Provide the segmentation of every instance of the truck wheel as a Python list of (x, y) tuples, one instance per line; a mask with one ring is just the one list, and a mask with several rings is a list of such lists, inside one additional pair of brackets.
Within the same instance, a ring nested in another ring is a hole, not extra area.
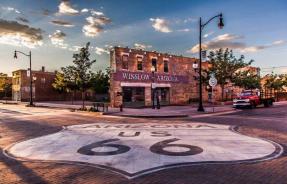
[(268, 102), (269, 106), (271, 106), (273, 105), (273, 101), (271, 100), (269, 100), (269, 104)]
[(255, 102), (251, 101), (253, 102), (250, 102), (250, 109), (252, 109), (256, 108)]

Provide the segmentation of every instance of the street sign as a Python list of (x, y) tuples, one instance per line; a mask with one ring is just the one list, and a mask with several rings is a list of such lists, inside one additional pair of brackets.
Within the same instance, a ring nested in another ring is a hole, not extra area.
[(212, 78), (209, 79), (209, 85), (213, 87), (215, 87), (217, 84), (217, 79), (212, 77)]

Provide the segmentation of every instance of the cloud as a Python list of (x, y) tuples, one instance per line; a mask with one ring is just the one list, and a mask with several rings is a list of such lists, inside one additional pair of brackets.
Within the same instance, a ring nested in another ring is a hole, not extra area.
[(138, 43), (134, 43), (134, 47), (137, 49), (142, 49), (143, 50), (148, 49), (153, 47), (151, 45), (147, 45)]
[(12, 12), (19, 14), (21, 14), (21, 13), (18, 9), (11, 7), (7, 6), (9, 7), (3, 7), (1, 8), (5, 11)]
[(71, 5), (69, 0), (62, 0), (59, 6), (58, 5), (59, 11), (60, 14), (75, 15), (79, 14), (79, 11), (73, 8), (72, 5)]
[(160, 32), (167, 33), (172, 32), (172, 31), (168, 26), (168, 21), (164, 19), (160, 18), (150, 18), (151, 23), (152, 21), (152, 26), (155, 30)]
[[(241, 52), (255, 52), (269, 48), (276, 46), (282, 45), (286, 43), (287, 42), (283, 40), (279, 40), (274, 42), (270, 44), (261, 45), (255, 46), (247, 46), (245, 42), (241, 41), (237, 41), (244, 38), (245, 37), (233, 34), (224, 34), (216, 37), (209, 41), (205, 42), (202, 44), (202, 48), (205, 50), (213, 50), (221, 48), (227, 48)], [(187, 52), (193, 53), (197, 53), (199, 50), (199, 45), (197, 44), (189, 50)]]
[(71, 51), (75, 52), (78, 51), (83, 47), (81, 46), (71, 46), (73, 47), (69, 47), (68, 50)]
[(85, 8), (81, 10), (81, 13), (84, 13), (89, 12), (89, 9)]
[(96, 54), (100, 55), (105, 54), (109, 54), (109, 50), (104, 48), (96, 47), (95, 46), (95, 50)]
[(64, 38), (65, 40), (66, 35), (65, 33), (59, 30), (56, 30), (53, 34), (49, 35), (49, 37), (51, 41), (52, 44), (59, 48), (67, 49), (68, 48), (68, 44), (64, 43)]
[(43, 36), (42, 35), (43, 31), (41, 29), (37, 29), (32, 27), (30, 27), (27, 25), (21, 24), (15, 21), (9, 21), (1, 19), (0, 20), (0, 43), (18, 46), (25, 46), (31, 48), (42, 45)]
[(27, 18), (21, 17), (17, 17), (16, 20), (17, 20), (24, 23), (29, 23), (29, 20), (25, 19)]
[(214, 31), (210, 31), (212, 32), (209, 32), (203, 35), (204, 38), (206, 38), (214, 34)]
[(256, 52), (264, 49), (271, 48), (277, 46), (283, 45), (286, 44), (286, 41), (282, 40), (277, 40), (279, 41), (274, 41), (273, 43), (259, 46), (253, 46), (244, 48), (239, 51), (243, 52)]
[(190, 32), (192, 30), (187, 28), (186, 28), (184, 29), (180, 29), (177, 31), (182, 32)]
[(51, 23), (58, 26), (70, 27), (74, 27), (74, 24), (71, 23), (66, 21), (60, 20), (52, 20)]
[(193, 17), (189, 17), (185, 19), (184, 18), (183, 22), (186, 23), (198, 21), (198, 18)]
[(86, 18), (87, 24), (83, 26), (82, 30), (85, 35), (89, 37), (94, 37), (99, 35), (99, 33), (103, 31), (103, 26), (111, 22), (111, 20), (103, 15), (99, 16), (97, 15), (93, 15), (95, 16), (90, 16)]
[(104, 14), (104, 13), (99, 11), (91, 10), (91, 13), (94, 17), (95, 15), (99, 16), (103, 16)]

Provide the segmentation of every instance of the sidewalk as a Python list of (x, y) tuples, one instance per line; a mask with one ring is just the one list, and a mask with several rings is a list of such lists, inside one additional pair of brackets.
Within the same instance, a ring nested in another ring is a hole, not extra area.
[[(205, 112), (197, 112), (197, 104), (191, 104), (193, 105), (179, 106), (164, 106), (159, 109), (152, 109), (151, 107), (143, 108), (124, 108), (122, 113), (119, 108), (113, 108), (109, 107), (107, 112), (103, 112), (103, 115), (121, 116), (126, 117), (150, 118), (176, 118), (192, 116), (199, 115), (205, 115), (215, 113), (235, 111), (234, 110), (231, 105), (217, 105), (213, 107), (209, 104), (204, 104)], [(51, 108), (64, 109), (73, 110), (79, 110), (82, 106), (82, 101), (75, 101), (72, 105), (70, 101), (51, 101), (49, 102), (34, 102), (36, 107)], [(8, 104), (28, 104), (28, 102), (20, 102), (8, 101)], [(92, 106), (92, 102), (87, 101), (85, 104), (88, 110)], [(4, 103), (7, 101), (0, 101), (0, 103)], [(102, 107), (99, 107), (99, 110), (102, 111)]]
[(103, 114), (106, 115), (112, 115), (117, 116), (132, 117), (153, 118), (169, 118), (182, 117), (186, 117), (201, 114), (207, 114), (223, 112), (234, 111), (234, 109), (229, 105), (210, 107), (212, 106), (207, 106), (204, 108), (206, 112), (198, 112), (196, 106), (189, 105), (187, 106), (166, 106), (162, 107), (159, 109), (153, 109), (149, 107), (149, 108), (138, 109), (124, 108), (122, 113), (118, 110), (120, 109), (113, 109), (114, 111), (106, 113)]

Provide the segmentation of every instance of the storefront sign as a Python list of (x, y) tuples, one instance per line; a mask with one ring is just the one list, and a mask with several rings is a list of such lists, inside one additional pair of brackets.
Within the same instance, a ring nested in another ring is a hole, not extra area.
[(154, 76), (154, 81), (156, 82), (160, 82), (179, 83), (188, 83), (188, 76), (176, 75), (172, 75), (156, 73), (153, 75), (152, 73), (136, 72), (132, 72), (118, 71), (118, 72), (114, 74), (114, 80), (121, 81), (129, 81), (148, 82), (152, 82)]
[(195, 164), (217, 164), (230, 162), (234, 164), (238, 163), (255, 162), (266, 160), (278, 157), (282, 152), (282, 148), (275, 143), (247, 136), (234, 132), (230, 126), (226, 125), (222, 125), (199, 123), (171, 123), (163, 124), (157, 123), (136, 124), (132, 123), (128, 124), (110, 123), (98, 123), (94, 124), (86, 124), (70, 126), (59, 132), (28, 140), (16, 144), (6, 150), (10, 157), (22, 160), (42, 160), (64, 162), (92, 166), (111, 170), (128, 178), (132, 178), (160, 170), (173, 167), (178, 167)]

